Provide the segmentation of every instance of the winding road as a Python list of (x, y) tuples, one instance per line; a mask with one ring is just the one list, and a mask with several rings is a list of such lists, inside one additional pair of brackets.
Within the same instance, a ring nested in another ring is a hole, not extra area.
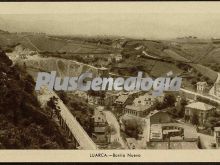
[(102, 111), (105, 113), (108, 124), (112, 125), (112, 127), (113, 125), (116, 131), (116, 134), (113, 136), (116, 136), (118, 140), (118, 141), (121, 145), (123, 149), (127, 149), (128, 148), (120, 134), (120, 126), (116, 118), (112, 112), (110, 111), (104, 110), (106, 111)]

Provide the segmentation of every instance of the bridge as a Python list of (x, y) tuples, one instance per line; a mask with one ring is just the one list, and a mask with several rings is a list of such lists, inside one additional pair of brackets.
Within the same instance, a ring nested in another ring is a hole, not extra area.
[(38, 99), (42, 105), (45, 105), (50, 98), (54, 96), (57, 98), (58, 98), (57, 105), (58, 106), (60, 107), (60, 112), (58, 116), (57, 115), (60, 124), (63, 129), (67, 132), (69, 136), (75, 143), (76, 148), (81, 149), (94, 150), (99, 148), (96, 145), (88, 135), (69, 110), (62, 101), (57, 95), (54, 91), (50, 91), (45, 87), (40, 90), (38, 95)]

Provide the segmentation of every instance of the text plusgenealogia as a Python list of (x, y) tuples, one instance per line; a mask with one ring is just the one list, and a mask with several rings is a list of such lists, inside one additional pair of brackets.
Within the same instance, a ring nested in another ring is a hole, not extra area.
[(138, 72), (138, 73), (137, 77), (130, 77), (126, 78), (120, 77), (115, 78), (109, 77), (94, 77), (93, 79), (93, 74), (89, 72), (86, 72), (82, 74), (78, 77), (56, 77), (56, 71), (52, 71), (51, 73), (43, 72), (39, 72), (38, 75), (36, 83), (35, 90), (40, 90), (41, 86), (47, 86), (49, 90), (53, 90), (60, 91), (60, 90), (67, 91), (72, 91), (76, 90), (87, 91), (91, 90), (96, 91), (103, 91), (108, 90), (123, 91), (121, 90), (129, 91), (140, 90), (144, 91), (148, 91), (153, 90), (153, 94), (155, 95), (159, 95), (164, 91), (176, 91), (180, 90), (182, 79), (181, 77), (174, 77), (172, 78), (168, 76), (166, 77), (159, 77), (153, 80), (151, 77), (142, 77), (143, 73), (144, 72)]

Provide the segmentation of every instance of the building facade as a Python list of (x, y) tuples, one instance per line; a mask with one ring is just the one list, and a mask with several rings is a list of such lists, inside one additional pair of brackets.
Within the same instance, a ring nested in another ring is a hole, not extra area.
[(205, 82), (197, 82), (196, 86), (197, 84), (197, 92), (201, 94), (205, 93), (206, 91), (207, 93), (207, 85), (209, 85)]
[(94, 125), (94, 131), (92, 135), (92, 137), (95, 143), (101, 144), (105, 143), (103, 144), (109, 143), (110, 139), (109, 140), (110, 136), (107, 133), (108, 124), (107, 121), (106, 117), (103, 111), (103, 107), (97, 107), (94, 111), (94, 117), (93, 115)]
[(184, 128), (180, 126), (175, 123), (168, 123), (166, 124), (151, 124), (150, 131), (150, 141), (161, 141), (174, 140), (183, 140), (184, 138)]
[(144, 106), (140, 105), (138, 106), (132, 105), (128, 105), (124, 108), (123, 113), (126, 114), (127, 114), (139, 117), (144, 117), (148, 114), (150, 110), (150, 106)]
[(163, 110), (157, 111), (159, 110), (153, 110), (155, 111), (151, 111), (148, 116), (150, 120), (150, 123), (153, 124), (168, 123), (170, 123), (172, 120), (172, 118), (169, 113)]
[(118, 96), (118, 97), (114, 102), (115, 107), (117, 108), (121, 108), (122, 109), (127, 105), (132, 103), (132, 99), (134, 99), (128, 94), (122, 94)]
[(185, 121), (192, 122), (190, 123), (198, 125), (200, 126), (204, 126), (205, 123), (207, 119), (211, 114), (212, 113), (215, 111), (216, 107), (212, 106), (202, 102), (196, 102), (189, 104), (186, 106), (185, 107)]

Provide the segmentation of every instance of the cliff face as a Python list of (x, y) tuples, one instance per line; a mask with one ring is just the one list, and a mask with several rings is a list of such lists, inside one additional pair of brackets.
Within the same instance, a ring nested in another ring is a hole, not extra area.
[(34, 149), (41, 148), (48, 149), (52, 148), (56, 149), (65, 148), (69, 148), (67, 141), (62, 134), (57, 126), (47, 115), (40, 107), (35, 95), (34, 90), (34, 82), (31, 76), (29, 75), (23, 70), (16, 66), (11, 66), (12, 62), (6, 55), (3, 51), (0, 51), (0, 116), (0, 148), (11, 149)]
[(82, 73), (87, 72), (91, 72), (95, 75), (99, 74), (98, 73), (98, 68), (85, 64), (84, 64), (74, 61), (63, 59), (50, 57), (48, 58), (35, 57), (37, 58), (32, 57), (34, 58), (30, 58), (22, 60), (21, 60), (17, 63), (22, 66), (22, 65), (26, 65), (27, 68), (30, 68), (35, 69), (39, 71), (47, 71), (45, 72), (57, 71), (57, 76), (58, 76), (62, 77), (67, 76), (71, 77), (78, 76)]

